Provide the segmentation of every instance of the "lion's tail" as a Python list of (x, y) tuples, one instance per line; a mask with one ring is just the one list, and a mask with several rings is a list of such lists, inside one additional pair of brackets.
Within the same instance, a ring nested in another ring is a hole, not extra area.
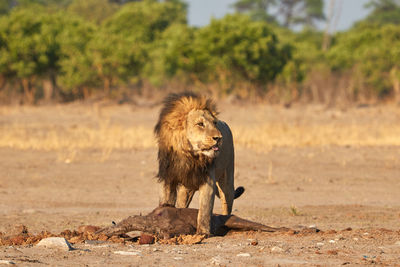
[(235, 199), (240, 197), (244, 192), (245, 191), (244, 187), (240, 186), (236, 188), (234, 196)]

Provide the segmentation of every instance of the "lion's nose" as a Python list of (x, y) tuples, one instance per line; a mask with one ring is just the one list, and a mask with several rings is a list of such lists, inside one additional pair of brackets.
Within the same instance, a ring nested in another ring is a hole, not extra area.
[(221, 138), (221, 136), (214, 136), (213, 139), (214, 140), (218, 142)]

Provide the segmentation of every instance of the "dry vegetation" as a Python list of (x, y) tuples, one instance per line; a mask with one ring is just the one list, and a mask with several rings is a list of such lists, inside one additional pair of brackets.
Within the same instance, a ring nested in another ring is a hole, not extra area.
[[(78, 105), (69, 106), (41, 107), (3, 107), (0, 111), (0, 147), (6, 147), (20, 149), (75, 151), (83, 149), (95, 149), (109, 153), (113, 150), (126, 150), (156, 147), (152, 129), (158, 108), (149, 108), (145, 112), (139, 113), (129, 106), (100, 107), (96, 106), (86, 107)], [(400, 124), (396, 123), (400, 115), (400, 110), (395, 107), (354, 108), (346, 111), (340, 110), (329, 110), (319, 107), (296, 107), (292, 109), (280, 109), (276, 107), (258, 106), (254, 107), (236, 107), (226, 117), (222, 111), (222, 118), (230, 124), (234, 134), (236, 146), (261, 150), (267, 150), (273, 147), (285, 146), (289, 147), (324, 146), (336, 145), (341, 146), (383, 146), (400, 145)], [(222, 106), (231, 109), (226, 104)]]

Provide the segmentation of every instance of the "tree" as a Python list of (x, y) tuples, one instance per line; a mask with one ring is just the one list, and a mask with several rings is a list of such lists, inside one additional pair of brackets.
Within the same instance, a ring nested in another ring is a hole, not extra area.
[(67, 10), (72, 13), (77, 15), (89, 21), (93, 22), (97, 24), (101, 24), (102, 22), (113, 14), (118, 10), (119, 6), (114, 3), (110, 3), (109, 0), (87, 0), (83, 1), (79, 0), (73, 0), (73, 2), (69, 5)]
[(337, 36), (337, 40), (328, 53), (328, 59), (333, 70), (340, 72), (349, 71), (357, 75), (361, 78), (362, 84), (371, 90), (371, 92), (379, 96), (384, 96), (393, 91), (393, 80), (390, 76), (396, 73), (399, 67), (400, 57), (400, 50), (395, 48), (400, 46), (400, 26), (391, 24), (381, 26), (368, 24), (361, 24), (349, 31), (341, 34)]
[(11, 0), (0, 0), (0, 15), (3, 15), (8, 13), (12, 7), (13, 1)]
[(90, 88), (97, 87), (101, 84), (100, 79), (93, 66), (93, 58), (90, 56), (88, 47), (90, 42), (93, 38), (98, 29), (95, 25), (84, 20), (78, 17), (72, 17), (66, 14), (62, 19), (63, 29), (59, 36), (60, 48), (59, 71), (57, 77), (57, 82), (60, 86), (60, 93), (64, 99), (75, 99), (81, 96), (86, 97), (90, 95)]
[(179, 77), (182, 83), (190, 76), (203, 72), (204, 68), (199, 68), (198, 63), (199, 63), (195, 56), (193, 43), (195, 36), (195, 29), (184, 24), (173, 24), (163, 32), (160, 39), (151, 46), (151, 49), (148, 49), (150, 59), (146, 65), (145, 75), (154, 84), (159, 85), (168, 80), (177, 77)]
[(149, 43), (157, 39), (164, 30), (170, 25), (176, 23), (186, 24), (186, 5), (178, 3), (180, 1), (169, 1), (159, 2), (152, 0), (147, 0), (139, 2), (133, 2), (125, 4), (121, 9), (105, 22), (103, 26), (111, 33), (121, 34), (123, 36), (131, 36), (137, 38), (137, 41)]
[(275, 23), (277, 19), (273, 16), (269, 14), (270, 10), (270, 8), (276, 5), (276, 0), (237, 0), (233, 5), (234, 8), (236, 12), (248, 14), (253, 20), (258, 21), (265, 21)]
[(219, 79), (219, 75), (228, 75), (227, 80), (233, 83), (236, 81), (248, 81), (261, 86), (274, 80), (277, 74), (281, 72), (289, 56), (286, 51), (280, 47), (279, 42), (276, 36), (265, 22), (255, 22), (245, 15), (235, 14), (237, 15), (228, 15), (219, 20), (213, 19), (209, 25), (199, 30), (196, 34), (194, 45), (195, 52), (197, 60), (206, 63), (209, 79)]
[(372, 0), (366, 4), (366, 8), (372, 9), (371, 13), (362, 21), (369, 23), (386, 24), (400, 24), (400, 0)]
[(36, 88), (36, 83), (38, 78), (47, 77), (55, 73), (57, 68), (58, 52), (59, 47), (56, 41), (56, 36), (60, 28), (54, 24), (54, 17), (48, 15), (43, 10), (39, 9), (16, 9), (11, 12), (9, 16), (3, 19), (0, 28), (1, 34), (5, 43), (2, 50), (2, 61), (8, 65), (6, 72), (11, 73), (21, 82), (28, 103), (33, 103), (35, 98)]

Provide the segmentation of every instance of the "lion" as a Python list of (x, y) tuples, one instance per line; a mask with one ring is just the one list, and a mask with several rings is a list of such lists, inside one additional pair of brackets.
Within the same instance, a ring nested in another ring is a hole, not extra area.
[(232, 133), (229, 127), (225, 122), (218, 120), (216, 106), (212, 100), (189, 92), (177, 94), (171, 94), (165, 98), (154, 132), (158, 143), (158, 154), (159, 170), (157, 176), (161, 185), (159, 206), (175, 206), (179, 208), (188, 208), (195, 191), (199, 190), (199, 212), (197, 218), (197, 233), (211, 235), (211, 218), (216, 194), (221, 200), (223, 216), (231, 214), (234, 199), (240, 196), (244, 191), (243, 187), (234, 188), (234, 150)]

